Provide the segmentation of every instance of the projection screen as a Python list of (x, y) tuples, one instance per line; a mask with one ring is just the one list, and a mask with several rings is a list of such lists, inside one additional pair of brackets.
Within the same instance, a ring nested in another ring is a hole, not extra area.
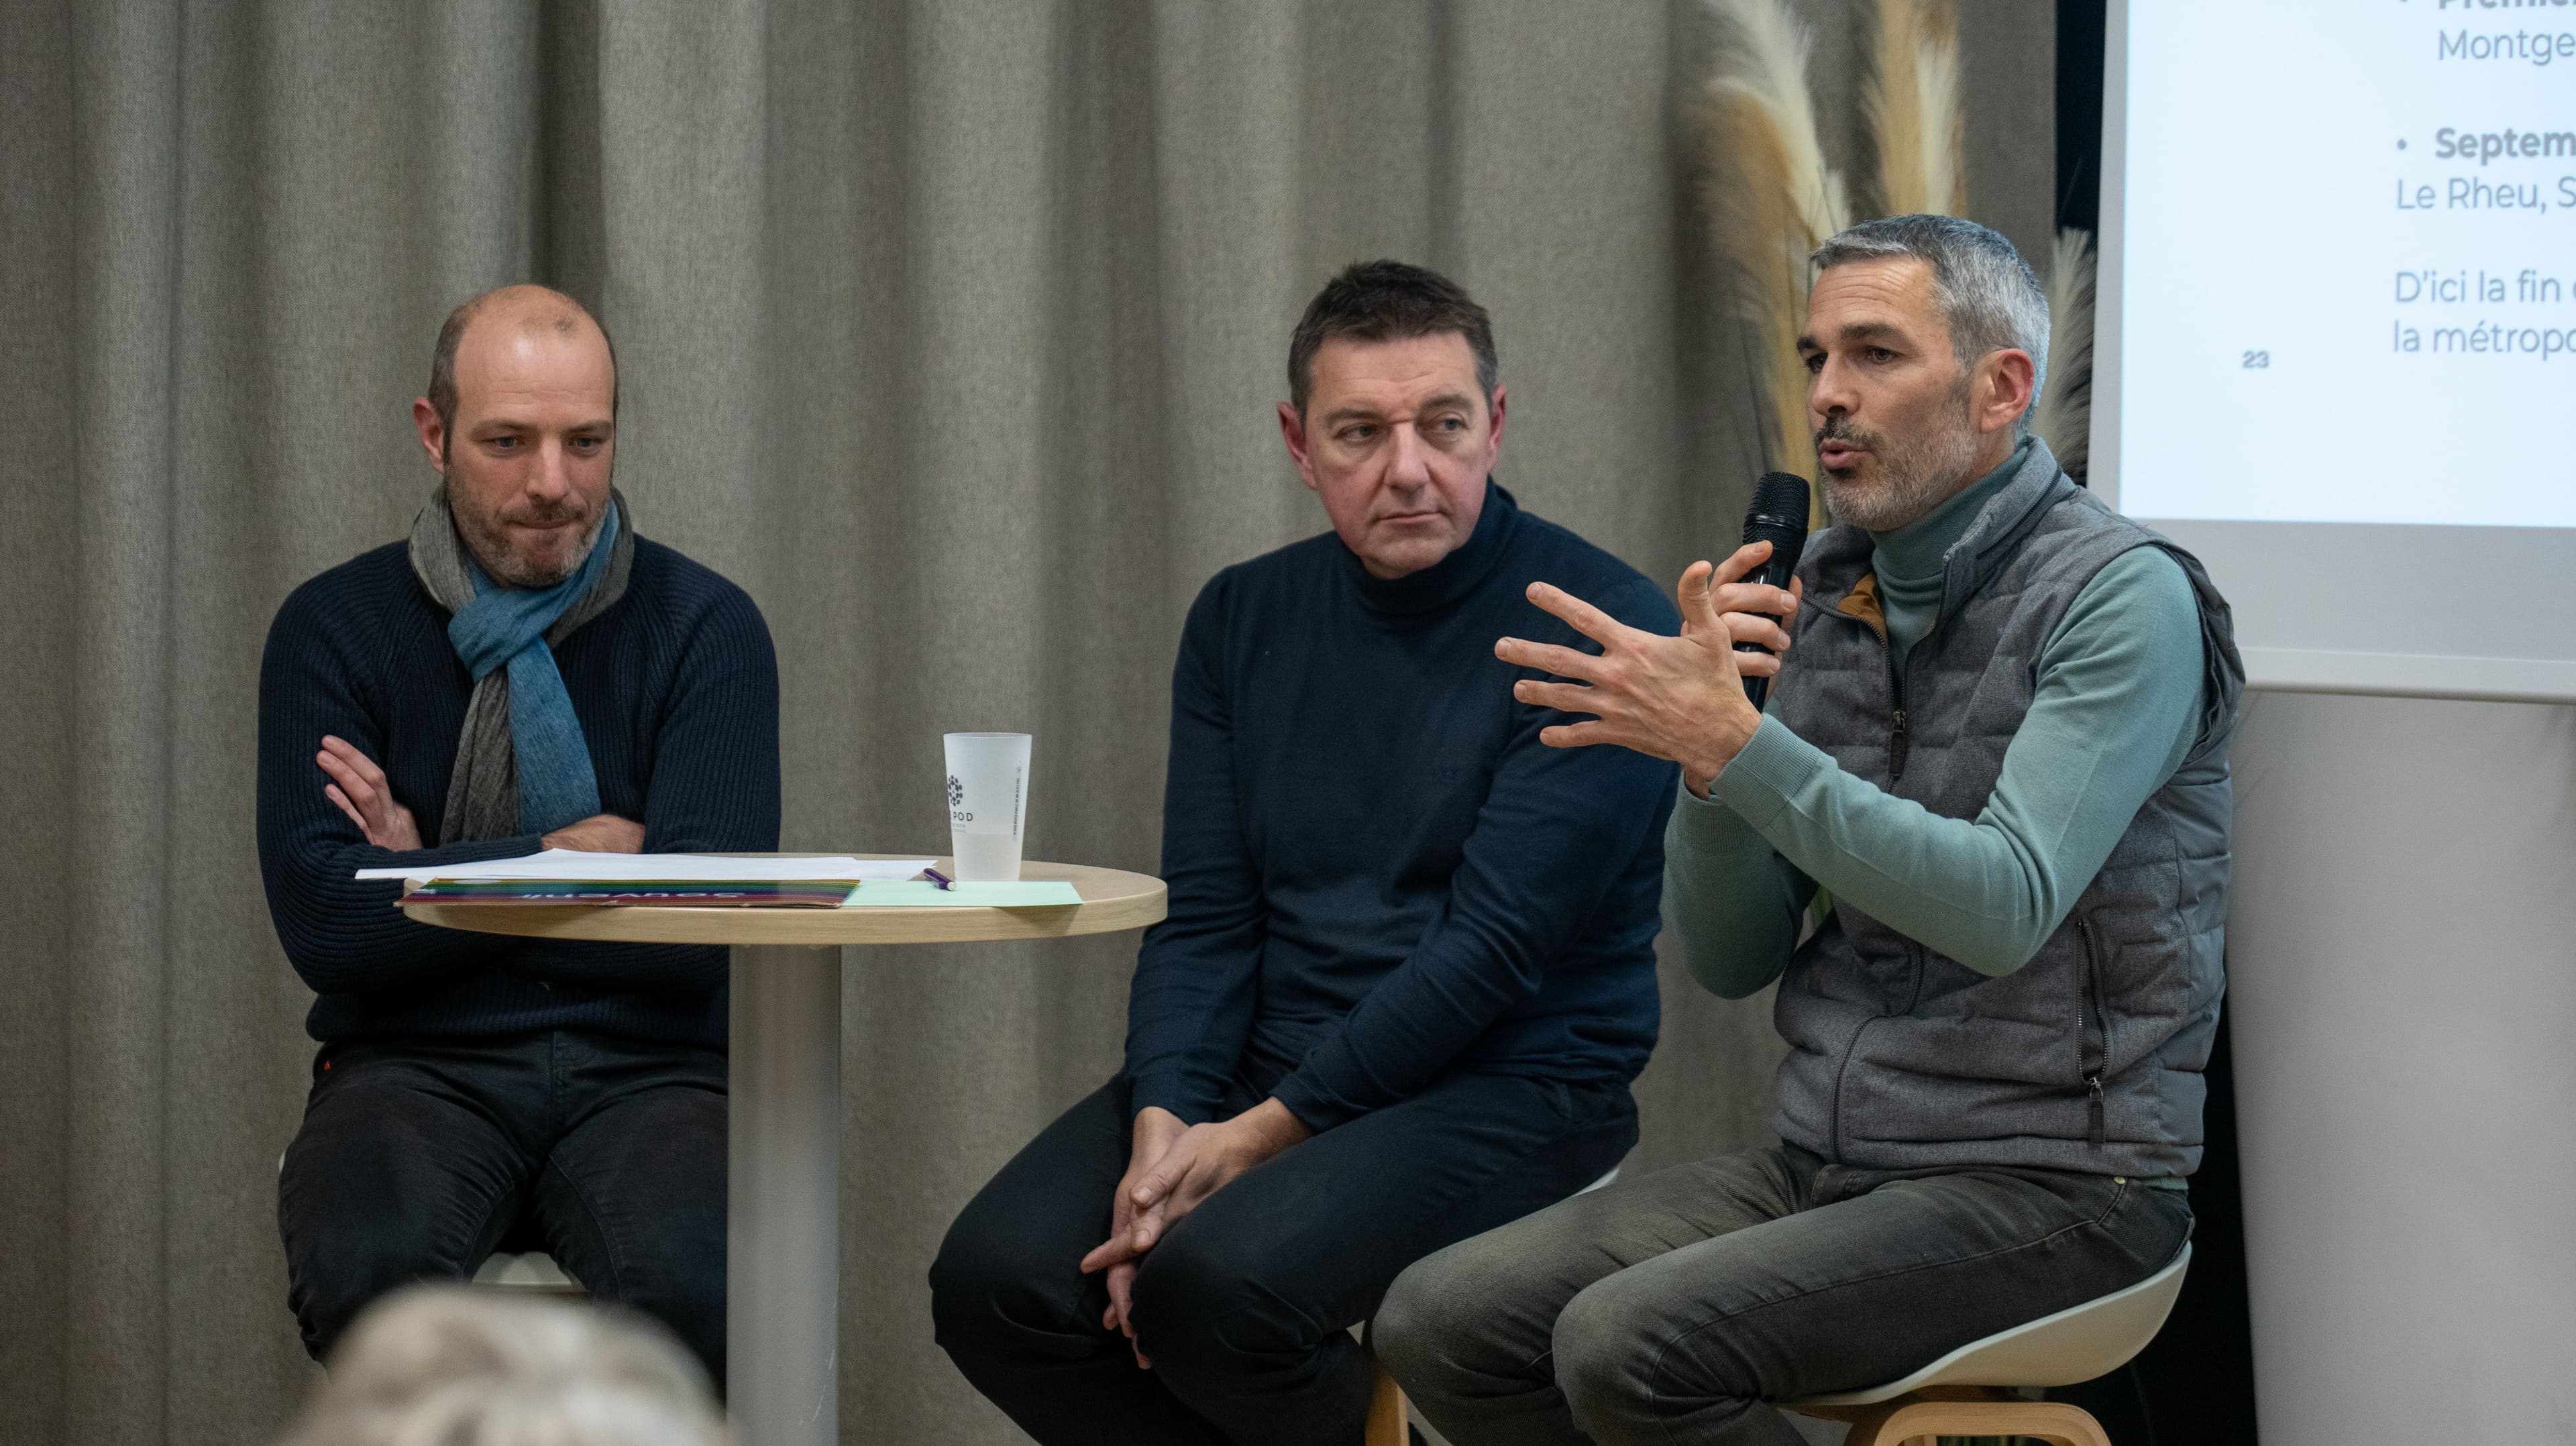
[(2090, 482), (2113, 506), (2166, 532), (2199, 555), (2232, 601), (2252, 683), (2260, 688), (2576, 702), (2576, 463), (2569, 446), (2576, 394), (2576, 4), (2566, 0), (2387, 0), (2351, 5), (2249, 5), (2238, 0), (2110, 0), (2105, 79), (2104, 181)]

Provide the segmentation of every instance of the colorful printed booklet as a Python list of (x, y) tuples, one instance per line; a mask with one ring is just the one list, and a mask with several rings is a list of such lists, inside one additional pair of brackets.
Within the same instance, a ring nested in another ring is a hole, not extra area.
[(674, 880), (656, 881), (493, 880), (457, 881), (433, 879), (414, 883), (397, 903), (461, 903), (551, 906), (691, 906), (835, 908), (848, 901), (859, 881), (787, 880), (708, 882)]

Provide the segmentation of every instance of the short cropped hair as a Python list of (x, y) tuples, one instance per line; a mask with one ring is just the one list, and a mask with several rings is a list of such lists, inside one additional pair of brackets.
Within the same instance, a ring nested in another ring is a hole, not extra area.
[[(426, 397), (440, 418), (443, 433), (452, 433), (460, 399), (455, 379), (456, 354), (469, 324), (502, 292), (515, 288), (503, 287), (481, 293), (459, 304), (446, 317), (437, 336)], [(612, 373), (612, 422), (616, 415), (619, 386), (614, 341), (603, 324), (574, 298), (548, 288), (536, 288), (557, 299), (565, 310), (551, 319), (552, 329), (565, 336), (577, 329), (576, 317), (589, 320), (600, 332), (609, 353)]]
[(458, 1285), (408, 1287), (371, 1307), (333, 1351), (329, 1374), (286, 1439), (290, 1446), (724, 1446), (724, 1427), (704, 1372), (656, 1323), (628, 1312)]
[(1498, 360), (1489, 314), (1456, 283), (1432, 270), (1389, 259), (1353, 263), (1334, 277), (1314, 296), (1292, 336), (1287, 365), (1292, 405), (1302, 417), (1311, 392), (1313, 360), (1325, 341), (1336, 338), (1365, 342), (1404, 340), (1439, 334), (1460, 334), (1474, 355), (1479, 386), (1490, 402), (1498, 383)]
[[(2030, 266), (2010, 241), (1987, 227), (1956, 217), (1916, 214), (1863, 222), (1832, 236), (1814, 251), (1812, 258), (1819, 271), (1851, 262), (1912, 257), (1929, 263), (1935, 297), (1947, 324), (1954, 351), (1963, 365), (1971, 365), (1994, 351), (2018, 348), (2031, 356), (2034, 369), (2032, 404), (2034, 408), (2046, 376), (2051, 321), (2047, 294)], [(2016, 428), (2026, 431), (2029, 412), (2025, 411)]]

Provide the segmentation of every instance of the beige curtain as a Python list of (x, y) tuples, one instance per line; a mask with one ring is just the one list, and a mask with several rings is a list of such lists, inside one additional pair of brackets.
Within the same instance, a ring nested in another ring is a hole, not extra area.
[[(1755, 455), (1738, 338), (1713, 298), (1684, 106), (1708, 41), (1690, 3), (1146, 3), (1142, 0), (384, 4), (26, 1), (0, 11), (0, 851), (0, 1437), (12, 1442), (259, 1442), (311, 1380), (285, 1311), (272, 1172), (301, 1110), (306, 993), (274, 945), (252, 852), (254, 689), (263, 630), (296, 582), (401, 532), (429, 480), (406, 423), (442, 311), (477, 288), (541, 278), (591, 302), (616, 334), (623, 368), (622, 478), (642, 528), (743, 582), (765, 609), (782, 658), (788, 847), (936, 850), (938, 733), (1010, 727), (1038, 735), (1032, 855), (1153, 869), (1170, 658), (1186, 603), (1212, 570), (1321, 527), (1275, 438), (1285, 336), (1305, 298), (1338, 263), (1395, 254), (1457, 273), (1494, 311), (1513, 405), (1501, 476), (1529, 504), (1665, 579), (1734, 535)], [(1133, 939), (872, 952), (848, 962), (844, 1438), (907, 1445), (1015, 1440), (930, 1345), (923, 1270), (952, 1212), (1032, 1130), (1114, 1067)], [(1636, 1168), (1762, 1138), (1774, 1045), (1762, 1003), (1720, 1007), (1673, 974)], [(2043, 0), (1970, 5), (1971, 177), (1981, 212), (2031, 247), (2049, 216), (2051, 7)], [(1820, 73), (1847, 103), (1861, 7), (1818, 2)], [(1848, 103), (1827, 108), (1840, 151), (1857, 147)]]

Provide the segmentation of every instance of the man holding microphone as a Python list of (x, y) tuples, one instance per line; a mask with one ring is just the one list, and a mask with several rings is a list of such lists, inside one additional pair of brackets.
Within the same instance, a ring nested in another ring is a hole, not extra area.
[(1436, 1426), (1477, 1443), (1760, 1443), (1793, 1446), (1802, 1439), (1769, 1402), (1887, 1383), (1966, 1343), (2131, 1285), (2171, 1261), (2192, 1229), (2184, 1179), (2200, 1161), (2203, 1077), (2220, 1005), (2230, 820), (2228, 748), (2243, 679), (2225, 604), (2191, 556), (2093, 500), (2025, 429), (2049, 336), (2045, 294), (2008, 241), (1965, 220), (1913, 215), (1863, 224), (1825, 243), (1800, 349), (1812, 374), (1808, 402), (1836, 526), (1808, 547), (1767, 716), (1746, 699), (1736, 653), (1760, 594), (1698, 563), (1681, 580), (1682, 637), (1632, 630), (1541, 583), (1530, 596), (1602, 646), (1599, 656), (1506, 637), (1501, 659), (1570, 681), (1518, 681), (1516, 697), (1594, 718), (1548, 731), (1553, 746), (1618, 745), (1682, 764), (1683, 789), (1668, 832), (1667, 910), (1695, 978), (1727, 998), (1779, 981), (1776, 1021), (1790, 1048), (1779, 1075), (1778, 1146), (1623, 1180), (1430, 1256), (1399, 1277), (1377, 1319), (1379, 1351)]

